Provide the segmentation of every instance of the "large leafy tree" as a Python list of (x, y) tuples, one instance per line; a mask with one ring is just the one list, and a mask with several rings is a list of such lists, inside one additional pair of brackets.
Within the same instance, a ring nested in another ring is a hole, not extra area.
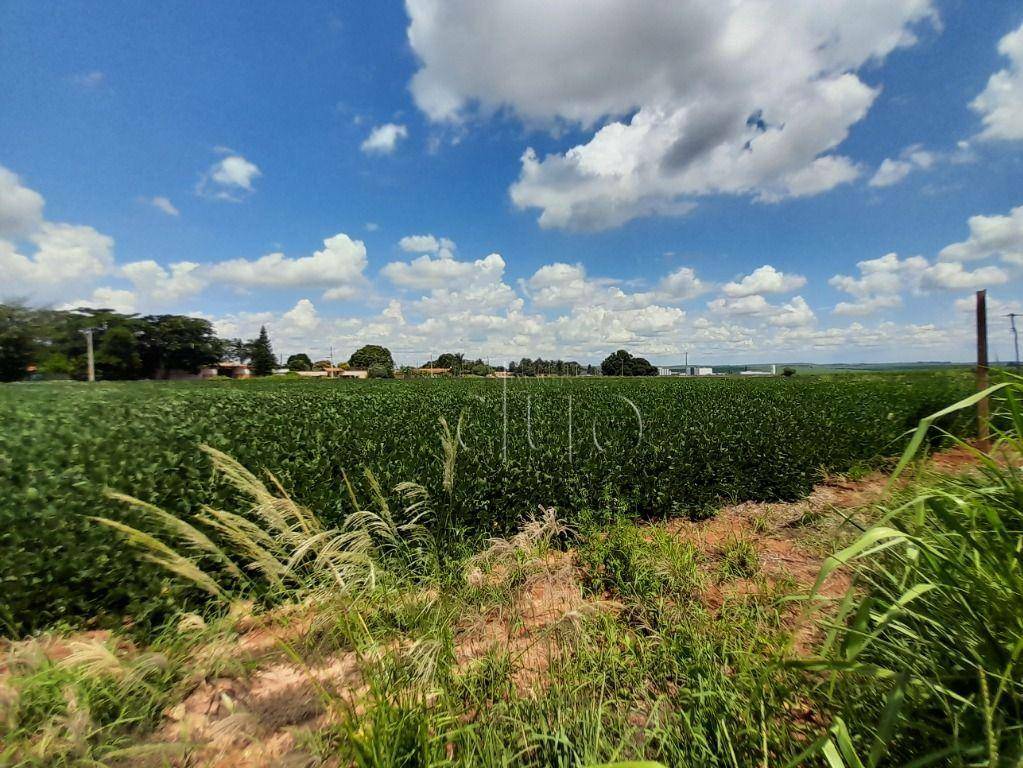
[(221, 341), (221, 349), (222, 359), (244, 363), (249, 361), (251, 354), (249, 343), (238, 338), (226, 339)]
[(84, 331), (89, 328), (92, 332), (96, 374), (99, 379), (128, 379), (149, 375), (141, 363), (139, 337), (146, 322), (133, 314), (127, 315), (103, 308), (82, 307), (67, 311), (40, 310), (35, 312), (35, 321), (39, 343), (38, 349), (40, 372), (48, 374), (67, 374), (79, 378), (85, 378), (87, 370), (87, 346)]
[(29, 313), (21, 307), (0, 305), (0, 381), (17, 381), (27, 376), (27, 367), (32, 361), (34, 342), (29, 320)]
[(250, 367), (254, 376), (264, 376), (271, 375), (277, 364), (266, 328), (262, 326), (258, 337), (249, 344), (251, 359)]
[(352, 354), (348, 362), (352, 369), (379, 372), (381, 368), (387, 371), (392, 376), (395, 365), (391, 353), (387, 348), (377, 345), (365, 345)]
[(291, 354), (287, 359), (286, 366), (290, 371), (310, 371), (313, 367), (313, 362), (307, 354), (303, 353)]
[(194, 373), (203, 367), (217, 362), (223, 354), (223, 343), (216, 337), (211, 323), (205, 319), (174, 315), (151, 315), (140, 319), (139, 348), (144, 375), (148, 377), (163, 377), (176, 370)]
[(464, 354), (460, 353), (450, 353), (446, 352), (439, 355), (435, 360), (430, 360), (423, 367), (438, 368), (447, 368), (458, 371), (465, 367), (465, 361)]
[(95, 354), (96, 367), (100, 378), (118, 380), (137, 378), (140, 374), (142, 363), (138, 348), (138, 342), (135, 331), (127, 324), (120, 324), (109, 328), (102, 333)]
[(601, 372), (607, 376), (652, 376), (657, 375), (657, 369), (647, 359), (640, 357), (635, 357), (625, 350), (621, 349), (613, 353), (603, 360), (601, 364)]

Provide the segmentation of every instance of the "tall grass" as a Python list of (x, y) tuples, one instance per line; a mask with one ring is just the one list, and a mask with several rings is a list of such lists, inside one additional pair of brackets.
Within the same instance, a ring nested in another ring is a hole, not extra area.
[[(413, 483), (402, 483), (397, 490), (409, 504), (396, 517), (376, 476), (367, 468), (364, 476), (371, 493), (372, 505), (361, 504), (347, 476), (343, 477), (354, 511), (338, 526), (329, 526), (317, 514), (293, 500), (274, 475), (268, 471), (266, 483), (231, 457), (209, 446), (202, 446), (217, 473), (233, 485), (248, 507), (240, 514), (206, 506), (191, 522), (139, 499), (112, 490), (107, 496), (135, 508), (160, 528), (163, 535), (175, 540), (175, 547), (154, 534), (109, 518), (95, 517), (91, 519), (118, 532), (143, 553), (143, 557), (221, 601), (232, 602), (254, 594), (275, 601), (312, 593), (348, 594), (375, 588), (385, 565), (410, 567), (428, 562), (435, 552), (434, 540), (424, 520), (433, 514), (430, 497), (423, 487)], [(445, 449), (445, 478), (453, 470), (455, 449)]]
[[(819, 657), (805, 661), (803, 666), (826, 673), (824, 688), (841, 712), (828, 734), (815, 743), (809, 753), (822, 754), (832, 766), (882, 765), (1023, 765), (1023, 530), (1023, 474), (1018, 465), (1023, 453), (1023, 382), (1015, 380), (991, 388), (983, 395), (996, 398), (995, 441), (986, 454), (970, 447), (978, 462), (977, 470), (957, 477), (939, 476), (920, 466), (909, 488), (896, 494), (872, 526), (824, 565), (817, 584), (842, 565), (852, 569), (856, 577), (827, 633)], [(923, 420), (895, 474), (910, 469), (933, 417)], [(935, 416), (973, 406), (979, 397), (971, 397)]]

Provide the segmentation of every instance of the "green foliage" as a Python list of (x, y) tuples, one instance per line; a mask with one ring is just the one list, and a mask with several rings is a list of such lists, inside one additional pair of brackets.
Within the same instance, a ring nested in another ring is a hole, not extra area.
[(172, 371), (195, 372), (220, 360), (224, 350), (224, 343), (215, 336), (212, 325), (209, 320), (176, 315), (152, 315), (141, 318), (138, 337), (144, 375), (148, 377), (160, 377)]
[(606, 376), (657, 376), (657, 368), (644, 358), (633, 356), (627, 351), (623, 349), (613, 353), (603, 360), (601, 364), (601, 372)]
[(750, 579), (757, 575), (760, 563), (755, 544), (749, 538), (741, 537), (734, 537), (726, 541), (722, 548), (721, 554), (720, 571), (721, 575), (728, 578)]
[[(361, 469), (369, 466), (394, 509), (404, 508), (394, 486), (406, 481), (422, 482), (434, 499), (444, 501), (443, 518), (464, 538), (504, 535), (539, 504), (556, 507), (571, 525), (578, 510), (615, 508), (617, 516), (695, 515), (725, 500), (792, 500), (810, 491), (823, 469), (836, 472), (902, 448), (904, 432), (924, 416), (971, 391), (970, 376), (908, 375), (731, 379), (415, 380), (401, 383), (368, 381), (359, 387), (325, 386), (323, 381), (165, 382), (79, 386), (56, 383), (0, 388), (0, 625), (17, 635), (59, 621), (87, 618), (113, 625), (129, 614), (141, 628), (202, 595), (126, 550), (119, 536), (88, 521), (89, 516), (107, 517), (148, 530), (143, 514), (103, 496), (110, 487), (188, 517), (206, 506), (243, 513), (230, 484), (212, 477), (211, 466), (198, 446), (207, 442), (253, 470), (270, 469), (299, 503), (316, 510), (332, 526), (356, 511), (343, 487), (345, 470), (362, 499), (371, 491)], [(450, 491), (444, 487), (437, 418), (442, 415), (452, 422), (464, 413), (456, 471)], [(971, 429), (970, 417), (943, 417), (949, 430)], [(634, 411), (622, 398), (627, 397), (643, 414), (642, 440)], [(508, 437), (502, 436), (503, 411), (507, 411)]]
[[(575, 361), (565, 361), (561, 359), (551, 360), (546, 360), (542, 358), (522, 358), (518, 361), (510, 361), (507, 370), (514, 375), (528, 377), (553, 375), (560, 376), (600, 375), (600, 368), (592, 365), (583, 365)], [(494, 370), (504, 370), (501, 366)]]
[(102, 378), (112, 380), (132, 379), (139, 375), (142, 364), (138, 348), (138, 341), (134, 333), (128, 328), (124, 326), (116, 326), (104, 332), (95, 354), (95, 364)]
[(215, 336), (210, 322), (203, 319), (172, 315), (154, 315), (142, 317), (120, 314), (107, 309), (43, 310), (0, 304), (0, 381), (25, 378), (27, 365), (34, 362), (43, 376), (69, 375), (84, 379), (86, 373), (86, 343), (81, 330), (93, 328), (96, 371), (98, 379), (164, 378), (172, 371), (193, 373), (219, 359), (225, 346)]
[(26, 313), (21, 307), (0, 305), (0, 382), (16, 381), (27, 377), (27, 366), (32, 362), (33, 350), (33, 341), (27, 321)]
[(287, 359), (286, 366), (290, 371), (311, 371), (313, 368), (313, 362), (307, 354), (303, 353), (291, 354)]
[(440, 368), (447, 368), (452, 369), (452, 372), (458, 372), (466, 366), (466, 362), (463, 353), (442, 353), (434, 360), (427, 361), (423, 367)]
[(268, 376), (272, 374), (276, 366), (276, 362), (265, 326), (261, 326), (259, 336), (249, 344), (250, 366), (254, 376)]
[[(312, 750), (315, 758), (357, 765), (534, 766), (538, 768), (629, 768), (784, 765), (814, 734), (813, 725), (787, 714), (794, 701), (806, 707), (805, 690), (796, 688), (800, 676), (774, 663), (774, 651), (783, 644), (784, 629), (770, 597), (746, 596), (716, 617), (695, 603), (651, 599), (642, 611), (597, 610), (543, 639), (529, 652), (551, 653), (558, 661), (529, 689), (521, 688), (525, 660), (515, 649), (500, 642), (466, 664), (457, 663), (450, 640), (440, 628), (411, 644), (372, 642), (374, 648), (388, 647), (380, 660), (362, 669), (368, 694), (354, 705), (339, 701), (342, 718), (313, 737)], [(466, 605), (466, 613), (449, 617), (455, 627), (474, 616), (474, 608)], [(353, 611), (375, 610), (362, 605)]]
[[(879, 519), (854, 542), (826, 562), (817, 583), (842, 564), (851, 564), (857, 579), (842, 602), (818, 657), (804, 661), (803, 667), (830, 673), (824, 683), (841, 706), (840, 716), (812, 750), (836, 766), (875, 766), (879, 764), (1019, 765), (1023, 757), (1023, 672), (1019, 656), (1023, 647), (1023, 573), (1020, 566), (1020, 544), (1023, 533), (1023, 473), (1017, 463), (1023, 449), (1023, 385), (1014, 380), (1005, 391), (990, 390), (1002, 407), (995, 419), (997, 440), (991, 454), (978, 454), (982, 471), (957, 477), (917, 476), (917, 483), (891, 501)], [(909, 467), (918, 443), (912, 442), (899, 467)], [(931, 422), (926, 418), (917, 436), (923, 438)], [(975, 398), (969, 398), (952, 409), (969, 407)]]
[(592, 532), (586, 537), (576, 552), (577, 561), (584, 574), (584, 583), (591, 592), (597, 594), (608, 592), (622, 596), (648, 599), (658, 595), (692, 595), (700, 583), (697, 552), (693, 546), (657, 528), (642, 530), (627, 520), (619, 519), (606, 528)]
[(58, 766), (101, 765), (103, 758), (113, 757), (132, 743), (132, 738), (151, 729), (158, 723), (181, 671), (164, 654), (149, 652), (126, 658), (110, 645), (89, 641), (71, 641), (68, 656), (57, 663), (51, 662), (30, 642), (11, 652), (4, 680), (4, 698), (0, 700), (0, 743), (8, 749), (0, 749), (0, 764), (24, 766)]
[(387, 348), (377, 345), (365, 345), (352, 354), (348, 361), (350, 368), (358, 370), (370, 370), (377, 366), (381, 366), (393, 374), (395, 366), (391, 353)]
[(494, 370), (481, 359), (467, 360), (463, 353), (442, 353), (434, 360), (427, 361), (422, 367), (427, 368), (448, 368), (451, 375), (459, 376), (464, 375), (487, 376)]

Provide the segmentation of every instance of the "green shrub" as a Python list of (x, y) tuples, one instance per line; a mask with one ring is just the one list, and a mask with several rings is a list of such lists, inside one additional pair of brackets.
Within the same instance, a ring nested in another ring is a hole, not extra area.
[(759, 556), (755, 545), (749, 538), (741, 537), (732, 537), (726, 541), (721, 550), (721, 559), (719, 570), (722, 576), (729, 578), (751, 579), (758, 574), (760, 565)]
[(658, 528), (642, 530), (629, 521), (619, 519), (606, 528), (587, 535), (576, 553), (577, 562), (584, 574), (584, 584), (589, 591), (596, 594), (611, 592), (625, 597), (648, 598), (660, 595), (694, 595), (700, 586), (699, 555), (694, 546)]

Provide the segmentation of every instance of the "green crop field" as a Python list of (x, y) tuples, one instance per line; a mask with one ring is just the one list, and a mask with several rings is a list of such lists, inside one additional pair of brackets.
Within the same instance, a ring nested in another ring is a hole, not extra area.
[[(758, 379), (309, 381), (13, 386), (0, 389), (4, 419), (0, 447), (3, 662), (0, 677), (0, 766), (282, 764), (367, 766), (736, 766), (1020, 765), (1022, 709), (1019, 456), (1023, 453), (1023, 383), (1007, 375), (991, 391), (993, 446), (964, 443), (974, 418), (971, 376), (930, 372)], [(925, 443), (952, 442), (940, 461), (911, 461)]]
[(230, 490), (213, 479), (202, 443), (221, 449), (252, 469), (270, 469), (297, 500), (335, 523), (352, 511), (341, 473), (346, 472), (361, 493), (366, 492), (363, 468), (370, 467), (388, 495), (398, 482), (416, 480), (436, 494), (441, 489), (440, 417), (462, 425), (455, 483), (449, 500), (450, 524), (462, 539), (504, 533), (537, 505), (554, 506), (566, 520), (620, 510), (643, 516), (696, 515), (718, 503), (745, 500), (790, 500), (805, 494), (827, 469), (839, 471), (901, 451), (905, 432), (925, 415), (965, 395), (972, 384), (967, 376), (930, 373), (752, 380), (734, 378), (707, 380), (433, 380), (409, 382), (260, 381), (210, 384), (164, 383), (20, 385), (0, 388), (0, 621), (16, 635), (65, 620), (158, 617), (181, 597), (161, 571), (136, 557), (119, 538), (87, 519), (95, 514), (138, 524), (137, 515), (103, 496), (107, 488), (127, 493), (179, 514), (195, 513), (204, 504), (232, 505)]

